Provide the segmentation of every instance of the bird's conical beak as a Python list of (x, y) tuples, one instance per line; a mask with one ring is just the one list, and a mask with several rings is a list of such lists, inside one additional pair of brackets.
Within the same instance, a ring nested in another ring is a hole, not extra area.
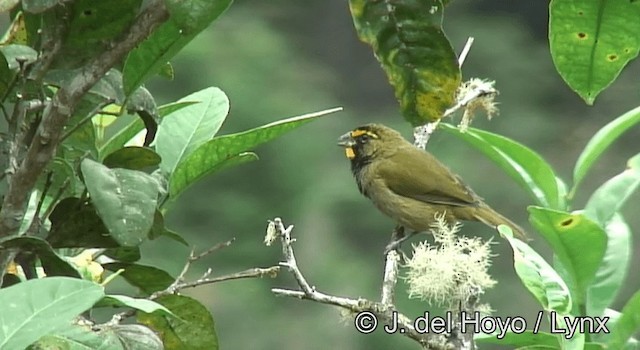
[(355, 145), (356, 143), (354, 139), (352, 137), (350, 132), (348, 132), (340, 137), (338, 140), (338, 141), (337, 145), (343, 147), (351, 147)]

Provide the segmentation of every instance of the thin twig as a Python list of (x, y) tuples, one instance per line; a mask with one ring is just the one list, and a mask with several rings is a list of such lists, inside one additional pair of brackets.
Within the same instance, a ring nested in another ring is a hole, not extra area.
[(195, 256), (190, 256), (190, 260), (195, 261), (199, 260), (223, 248), (225, 248), (229, 246), (234, 242), (236, 238), (234, 237), (227, 241), (219, 243), (213, 246), (199, 254)]
[(291, 238), (291, 233), (293, 229), (293, 224), (285, 228), (281, 218), (275, 218), (273, 221), (275, 224), (276, 229), (280, 236), (282, 243), (282, 250), (285, 261), (280, 263), (281, 266), (286, 267), (291, 272), (304, 293), (311, 295), (315, 292), (315, 288), (311, 287), (298, 268), (297, 263), (293, 249), (292, 244), (295, 240)]
[(466, 42), (464, 47), (459, 56), (458, 61), (459, 67), (463, 67), (462, 66), (470, 50), (472, 45), (473, 45), (474, 39), (473, 37), (469, 37)]
[(174, 287), (175, 291), (164, 290), (153, 294), (150, 298), (152, 300), (164, 295), (174, 294), (177, 291), (209, 284), (233, 280), (251, 278), (257, 278), (268, 277), (272, 278), (276, 277), (280, 269), (280, 266), (273, 266), (266, 268), (253, 268), (238, 272), (220, 276), (211, 278), (207, 276), (211, 274), (211, 269), (208, 269), (202, 277), (195, 281), (179, 283)]
[[(179, 291), (204, 285), (233, 280), (251, 278), (259, 278), (266, 277), (275, 278), (280, 270), (280, 266), (273, 266), (266, 268), (253, 268), (238, 272), (211, 278), (212, 269), (209, 267), (201, 277), (194, 281), (188, 282), (184, 282), (185, 276), (189, 270), (193, 262), (197, 261), (210, 254), (232, 244), (235, 238), (217, 244), (199, 254), (195, 255), (195, 249), (192, 249), (188, 258), (181, 272), (171, 285), (164, 289), (153, 293), (146, 298), (149, 300), (154, 300), (162, 296), (175, 294)], [(114, 315), (105, 325), (111, 326), (119, 324), (123, 320), (136, 314), (136, 310), (131, 309)]]
[(361, 298), (355, 299), (330, 295), (318, 291), (309, 285), (298, 267), (292, 245), (295, 240), (291, 238), (292, 225), (286, 227), (280, 218), (275, 218), (272, 222), (281, 241), (284, 260), (280, 265), (286, 266), (294, 276), (301, 290), (294, 290), (279, 288), (272, 288), (272, 292), (278, 296), (286, 296), (340, 307), (355, 314), (366, 312), (374, 314), (378, 321), (391, 325), (396, 324), (399, 329), (404, 329), (399, 333), (418, 342), (424, 349), (441, 350), (448, 349), (447, 340), (444, 335), (429, 333), (422, 333), (416, 330), (411, 320), (406, 316), (398, 312), (392, 303), (393, 297), (393, 291), (397, 278), (397, 271), (399, 260), (398, 251), (390, 250), (386, 257), (387, 263), (383, 285), (382, 302), (376, 302)]

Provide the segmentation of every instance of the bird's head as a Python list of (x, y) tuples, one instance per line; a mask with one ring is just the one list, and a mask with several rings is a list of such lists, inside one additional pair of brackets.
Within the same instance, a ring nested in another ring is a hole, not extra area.
[(347, 158), (356, 163), (369, 163), (373, 157), (383, 157), (391, 154), (400, 146), (408, 142), (399, 133), (392, 129), (381, 124), (368, 124), (359, 127), (341, 136), (338, 141), (338, 145), (345, 148), (345, 153)]

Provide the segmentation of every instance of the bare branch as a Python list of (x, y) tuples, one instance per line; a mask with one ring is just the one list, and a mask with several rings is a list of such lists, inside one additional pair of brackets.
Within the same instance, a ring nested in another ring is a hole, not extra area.
[(292, 226), (285, 227), (280, 218), (276, 218), (270, 223), (273, 223), (282, 244), (282, 249), (285, 261), (279, 264), (287, 267), (294, 276), (301, 290), (292, 290), (273, 287), (272, 291), (275, 295), (291, 297), (340, 307), (353, 313), (369, 312), (375, 315), (377, 319), (388, 324), (395, 324), (405, 331), (399, 333), (416, 341), (425, 349), (440, 350), (449, 349), (445, 336), (431, 333), (422, 333), (416, 330), (411, 320), (406, 316), (398, 312), (393, 304), (394, 289), (397, 279), (398, 266), (400, 258), (398, 252), (394, 250), (390, 250), (386, 257), (385, 273), (382, 291), (381, 302), (376, 302), (361, 298), (354, 299), (326, 294), (318, 291), (307, 282), (297, 265), (292, 245), (295, 240), (291, 238)]
[(173, 291), (168, 290), (161, 291), (153, 294), (150, 298), (152, 300), (164, 295), (173, 294), (178, 291), (203, 285), (233, 280), (251, 278), (259, 278), (266, 277), (275, 278), (280, 270), (280, 266), (273, 266), (266, 268), (253, 268), (238, 272), (211, 278), (207, 278), (213, 270), (209, 269), (197, 280), (190, 282), (179, 283), (174, 286)]
[(458, 61), (459, 67), (462, 67), (470, 50), (472, 45), (473, 45), (474, 39), (473, 37), (469, 37), (459, 56)]
[(383, 281), (382, 285), (381, 302), (384, 305), (391, 307), (393, 306), (394, 302), (395, 287), (397, 283), (398, 271), (400, 256), (397, 250), (392, 250), (387, 253), (385, 260), (385, 267)]
[[(231, 245), (235, 238), (231, 239), (217, 244), (199, 254), (195, 254), (195, 249), (192, 250), (181, 272), (171, 285), (164, 289), (156, 292), (147, 297), (148, 300), (154, 300), (163, 296), (175, 294), (182, 290), (225, 281), (252, 278), (259, 278), (266, 277), (275, 278), (280, 270), (280, 266), (273, 266), (265, 268), (252, 268), (238, 272), (210, 278), (213, 269), (209, 268), (197, 281), (185, 282), (185, 276), (193, 263), (214, 252)], [(106, 324), (112, 326), (118, 324), (123, 320), (134, 315), (136, 311), (132, 309), (114, 315)]]

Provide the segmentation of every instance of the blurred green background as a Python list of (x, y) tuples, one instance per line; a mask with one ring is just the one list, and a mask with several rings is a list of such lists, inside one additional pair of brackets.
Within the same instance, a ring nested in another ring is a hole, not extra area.
[[(277, 264), (281, 257), (279, 245), (267, 247), (262, 243), (268, 219), (281, 216), (286, 224), (293, 224), (299, 265), (311, 284), (327, 294), (378, 299), (383, 267), (382, 253), (394, 224), (380, 213), (357, 190), (342, 150), (334, 145), (339, 135), (361, 124), (379, 121), (400, 129), (407, 138), (412, 138), (409, 124), (402, 121), (393, 93), (370, 48), (357, 40), (346, 1), (265, 1), (237, 0), (225, 14), (172, 61), (176, 76), (174, 82), (157, 78), (147, 86), (162, 104), (209, 86), (219, 86), (231, 99), (231, 111), (221, 133), (240, 131), (283, 118), (336, 106), (344, 106), (344, 111), (309, 124), (257, 150), (260, 160), (210, 176), (188, 190), (172, 207), (168, 225), (201, 249), (236, 236), (237, 242), (198, 264), (191, 278), (211, 266), (214, 275)], [(589, 139), (600, 127), (638, 104), (640, 64), (632, 62), (613, 85), (600, 95), (591, 108), (566, 86), (553, 67), (547, 43), (548, 3), (529, 1), (452, 0), (445, 13), (445, 29), (458, 53), (469, 35), (476, 39), (463, 68), (464, 78), (478, 77), (497, 80), (500, 115), (490, 122), (479, 117), (473, 126), (510, 137), (538, 151), (567, 182), (579, 153)], [(400, 336), (383, 334), (362, 335), (356, 332), (350, 320), (333, 307), (299, 300), (273, 297), (270, 287), (297, 287), (285, 270), (278, 278), (235, 281), (200, 287), (186, 292), (206, 304), (214, 315), (221, 349), (416, 349), (418, 345)], [(427, 148), (463, 177), (494, 208), (531, 231), (525, 207), (533, 203), (515, 183), (479, 153), (447, 134), (435, 133)], [(532, 322), (540, 307), (519, 282), (513, 270), (511, 251), (503, 241), (495, 240), (492, 273), (499, 283), (482, 298), (501, 316), (522, 315)], [(577, 210), (599, 184), (623, 170), (626, 160), (639, 151), (640, 130), (635, 128), (614, 145), (596, 165), (577, 195)], [(189, 251), (163, 239), (145, 245), (146, 262), (156, 264), (175, 274), (179, 272)], [(398, 286), (398, 304), (401, 311), (415, 317), (432, 308), (419, 300), (408, 300), (402, 282)], [(640, 231), (639, 194), (632, 196), (624, 211), (632, 231)], [(640, 285), (638, 273), (634, 270), (616, 303), (618, 310)], [(483, 225), (467, 223), (462, 233), (490, 237), (494, 234)], [(534, 234), (533, 247), (549, 259), (549, 248)], [(631, 266), (640, 266), (637, 253)]]

